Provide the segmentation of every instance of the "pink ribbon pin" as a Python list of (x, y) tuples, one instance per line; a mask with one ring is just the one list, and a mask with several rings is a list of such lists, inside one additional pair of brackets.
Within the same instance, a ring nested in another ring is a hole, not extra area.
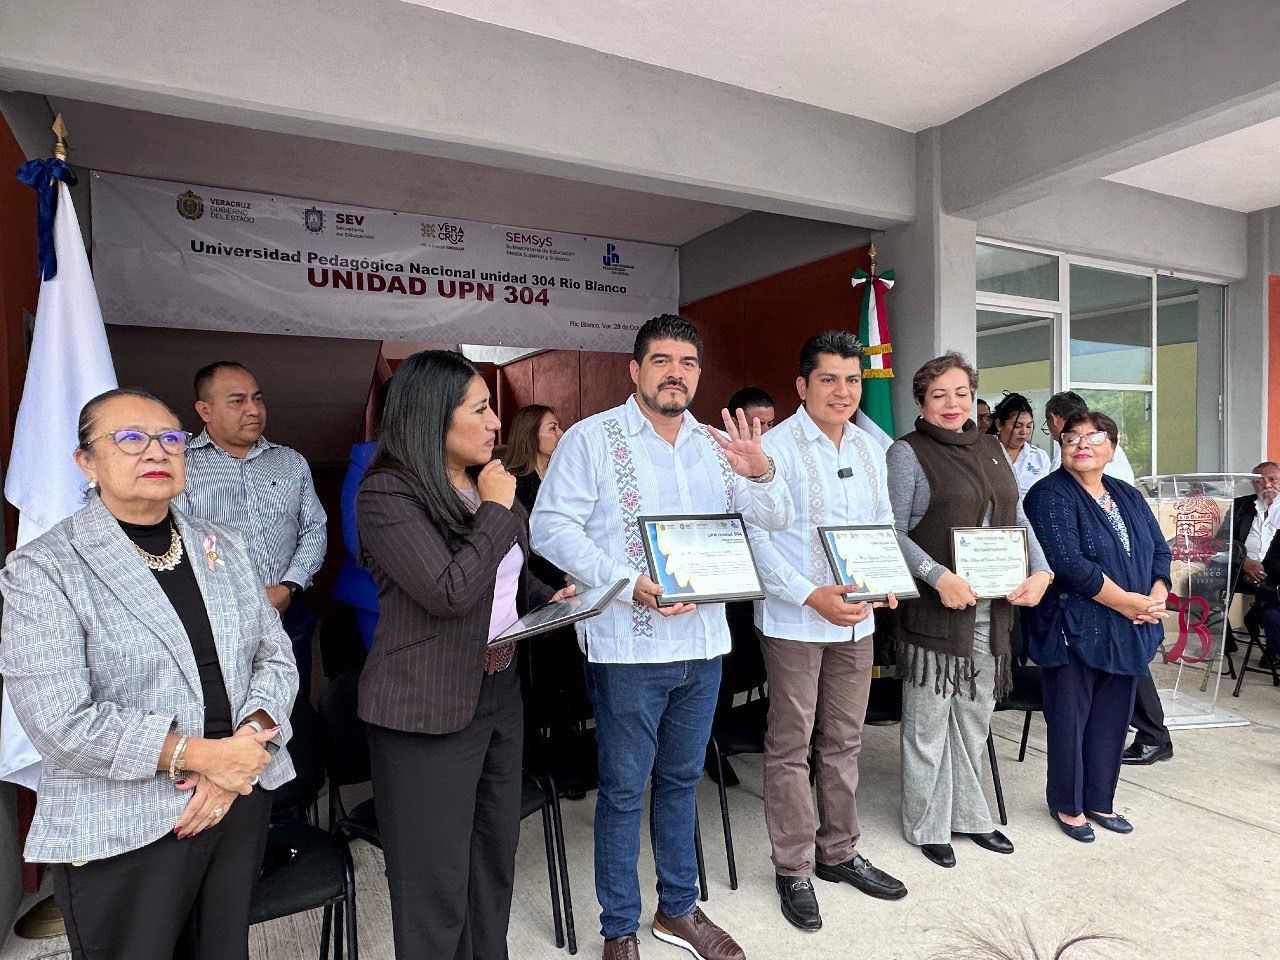
[(205, 552), (207, 567), (209, 571), (213, 572), (220, 568), (225, 567), (225, 561), (220, 558), (216, 550), (217, 540), (216, 535), (210, 534), (204, 538), (203, 544), (203, 548)]

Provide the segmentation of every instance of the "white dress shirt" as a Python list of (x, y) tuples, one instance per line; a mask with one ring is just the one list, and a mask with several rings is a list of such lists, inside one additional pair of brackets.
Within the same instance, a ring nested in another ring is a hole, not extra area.
[(1277, 529), (1280, 525), (1280, 497), (1276, 497), (1268, 509), (1259, 497), (1255, 505), (1255, 517), (1249, 533), (1245, 540), (1246, 555), (1251, 559), (1261, 562), (1267, 553)]
[(623, 405), (581, 421), (566, 432), (550, 462), (531, 519), (531, 548), (570, 575), (582, 589), (626, 579), (627, 585), (605, 612), (576, 626), (591, 663), (662, 663), (711, 658), (728, 653), (731, 644), (723, 604), (701, 604), (692, 612), (667, 618), (631, 601), (636, 581), (647, 570), (637, 517), (642, 515), (742, 513), (747, 522), (768, 530), (783, 529), (793, 522), (794, 510), (786, 485), (776, 476), (768, 483), (756, 483), (735, 475), (707, 428), (686, 411), (674, 446), (659, 436), (632, 397)]
[[(1103, 473), (1108, 476), (1121, 480), (1131, 485), (1135, 485), (1135, 474), (1128, 458), (1123, 449), (1117, 445), (1114, 449), (1113, 459), (1105, 466)], [(1061, 464), (1061, 447), (1059, 443), (1055, 442), (1052, 449), (1052, 468), (1057, 469)]]
[[(761, 441), (791, 493), (796, 513), (795, 522), (784, 529), (770, 532), (751, 528), (751, 538), (767, 597), (756, 603), (756, 624), (766, 636), (825, 643), (859, 640), (872, 634), (875, 622), (870, 616), (852, 628), (833, 625), (803, 603), (815, 588), (836, 582), (817, 530), (818, 526), (894, 523), (888, 494), (885, 452), (872, 436), (851, 423), (846, 424), (839, 450), (801, 405), (797, 413), (769, 431)], [(841, 479), (838, 471), (848, 468), (852, 475)]]
[(1024, 497), (1031, 487), (1051, 470), (1050, 455), (1044, 450), (1029, 441), (1023, 445), (1016, 458), (1010, 459), (1006, 450), (1005, 455), (1010, 464), (1019, 488), (1019, 496)]

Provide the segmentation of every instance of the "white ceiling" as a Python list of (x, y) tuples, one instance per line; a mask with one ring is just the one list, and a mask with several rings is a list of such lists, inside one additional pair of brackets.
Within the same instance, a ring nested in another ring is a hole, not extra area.
[(406, 0), (416, 4), (869, 119), (914, 132), (951, 119), (1178, 4), (1177, 0), (766, 0)]
[(1247, 213), (1280, 205), (1280, 118), (1275, 118), (1182, 150), (1111, 176), (1110, 180), (1160, 193)]
[(71, 162), (91, 169), (383, 209), (621, 239), (678, 245), (741, 216), (744, 210), (459, 161), (149, 113), (88, 102), (50, 98), (51, 109), (62, 113), (70, 131)]

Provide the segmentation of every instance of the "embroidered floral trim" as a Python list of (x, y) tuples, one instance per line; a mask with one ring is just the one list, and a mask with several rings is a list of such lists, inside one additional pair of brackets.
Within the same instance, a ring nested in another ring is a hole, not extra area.
[[(638, 522), (641, 505), (639, 486), (631, 449), (620, 420), (611, 418), (604, 421), (603, 427), (609, 450), (614, 479), (624, 523), (627, 560), (634, 570), (643, 574), (645, 570), (644, 549)], [(653, 639), (653, 623), (651, 611), (633, 601), (631, 609), (633, 631), (638, 635)]]
[(825, 495), (818, 469), (808, 441), (800, 422), (792, 422), (791, 429), (792, 437), (807, 475), (808, 523), (810, 546), (810, 580), (816, 585), (825, 584), (831, 580), (829, 566), (817, 529), (826, 519)]
[(857, 457), (862, 467), (868, 485), (873, 507), (873, 512), (878, 513), (879, 509), (879, 486), (870, 453), (862, 436), (856, 431), (851, 435), (857, 449)]
[(725, 488), (725, 496), (726, 512), (733, 512), (733, 498), (735, 483), (735, 475), (727, 457), (711, 433), (711, 428), (706, 425), (701, 425), (702, 432), (709, 443), (720, 469)]

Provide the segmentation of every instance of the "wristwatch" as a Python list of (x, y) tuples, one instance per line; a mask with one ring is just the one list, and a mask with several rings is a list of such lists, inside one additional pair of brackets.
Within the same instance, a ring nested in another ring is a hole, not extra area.
[(768, 483), (774, 478), (776, 470), (774, 461), (772, 457), (767, 457), (769, 465), (767, 470), (763, 474), (756, 476), (745, 478), (752, 482), (761, 483)]
[(304, 592), (304, 588), (295, 582), (286, 580), (281, 582), (281, 585), (287, 588), (289, 592), (291, 603), (295, 600)]

